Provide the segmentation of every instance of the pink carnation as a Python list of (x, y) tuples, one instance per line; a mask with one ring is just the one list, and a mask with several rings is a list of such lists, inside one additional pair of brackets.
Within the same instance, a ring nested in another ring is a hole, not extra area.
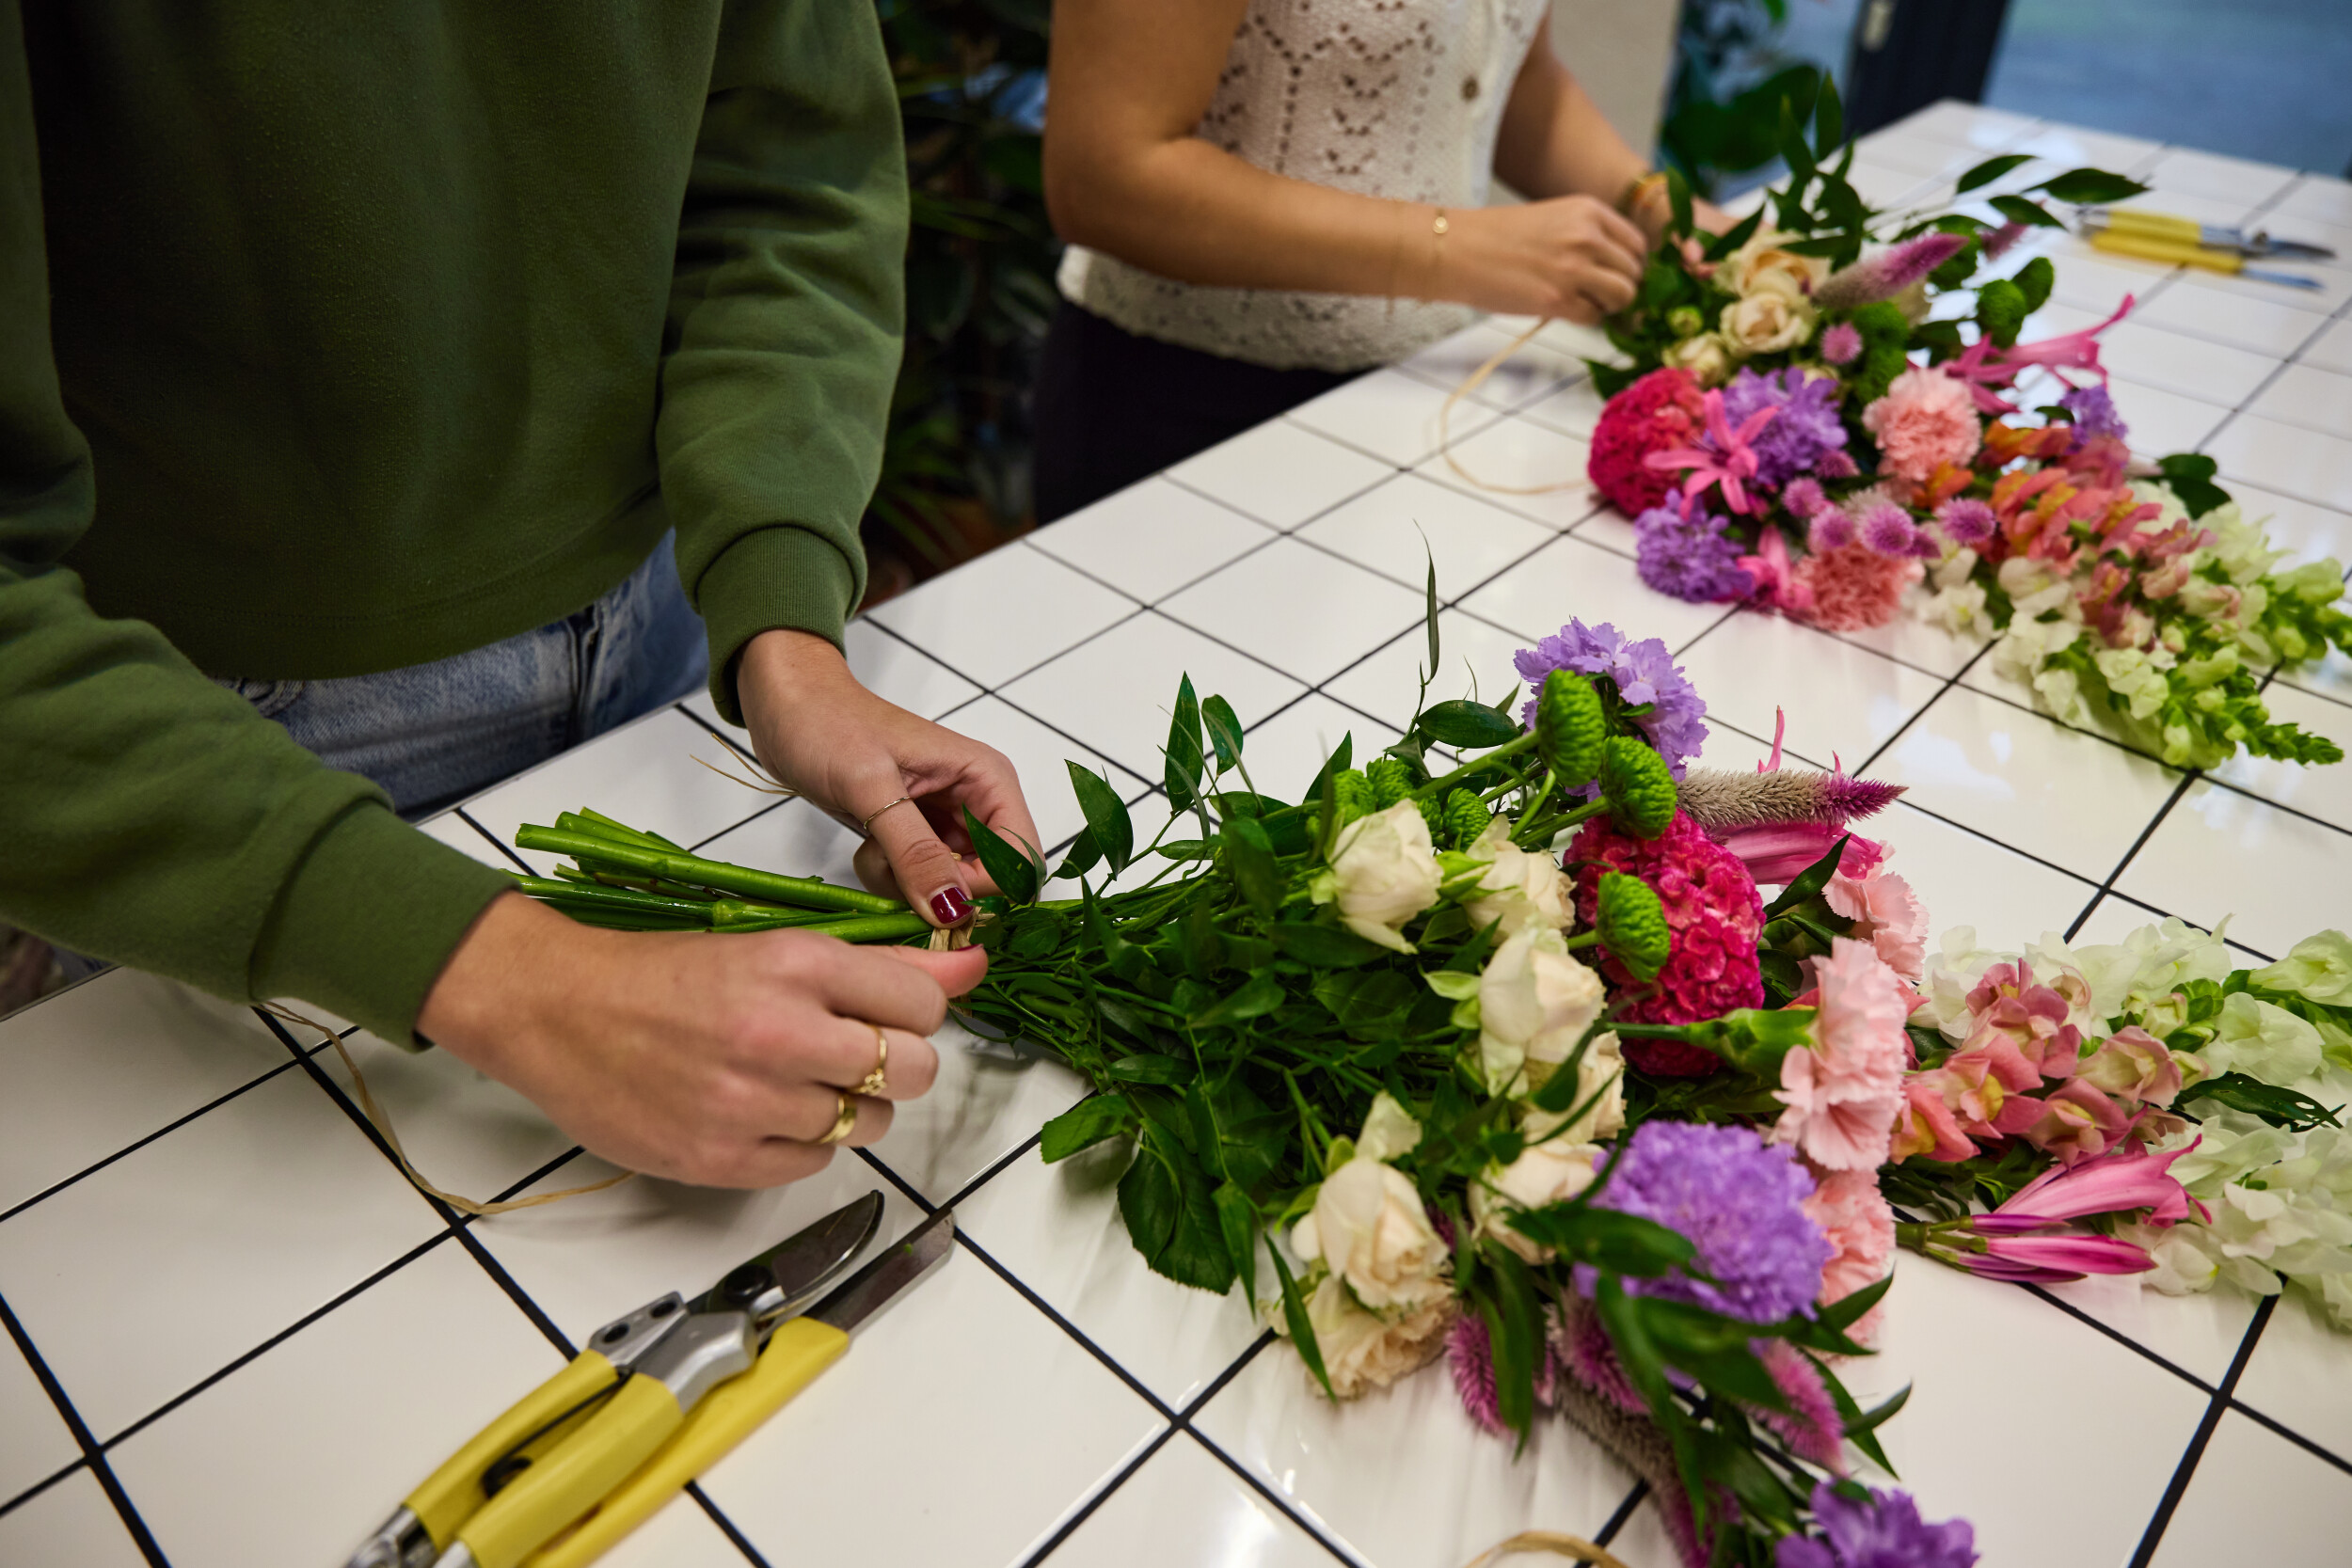
[(1866, 629), (1888, 624), (1899, 610), (1904, 590), (1921, 578), (1924, 569), (1919, 560), (1883, 556), (1857, 541), (1850, 540), (1827, 549), (1818, 549), (1795, 566), (1795, 580), (1813, 594), (1814, 608), (1805, 620), (1829, 632)]
[(1694, 377), (1678, 368), (1667, 367), (1646, 373), (1607, 401), (1591, 440), (1587, 474), (1605, 499), (1629, 518), (1662, 505), (1678, 477), (1646, 466), (1645, 459), (1653, 453), (1693, 445), (1704, 427), (1703, 394)]
[[(1677, 1024), (1713, 1019), (1735, 1008), (1762, 1006), (1764, 997), (1757, 958), (1763, 900), (1740, 856), (1714, 842), (1685, 814), (1678, 811), (1664, 834), (1647, 842), (1620, 832), (1602, 816), (1581, 827), (1565, 856), (1569, 863), (1584, 863), (1577, 872), (1576, 907), (1580, 921), (1589, 927), (1596, 914), (1599, 876), (1611, 868), (1636, 876), (1657, 891), (1673, 935), (1670, 955), (1653, 988), (1640, 983), (1611, 956), (1602, 958), (1602, 974), (1631, 1001), (1620, 1015), (1627, 1022)], [(1721, 1061), (1702, 1048), (1673, 1040), (1629, 1040), (1624, 1048), (1629, 1061), (1647, 1073), (1693, 1077), (1713, 1071)]]
[(1849, 849), (1823, 890), (1823, 898), (1835, 913), (1858, 924), (1850, 935), (1871, 943), (1879, 958), (1903, 979), (1915, 985), (1922, 981), (1929, 914), (1905, 879), (1883, 869), (1886, 851), (1881, 850), (1876, 860), (1859, 867), (1858, 840)]
[(1902, 1081), (1908, 1052), (1904, 1027), (1910, 1006), (1902, 982), (1867, 943), (1836, 937), (1830, 955), (1814, 962), (1819, 996), (1811, 1048), (1790, 1050), (1781, 1063), (1781, 1086), (1774, 1096), (1787, 1107), (1771, 1133), (1772, 1142), (1792, 1144), (1816, 1166), (1832, 1171), (1872, 1171), (1888, 1158), (1891, 1132), (1903, 1101)]
[(1824, 1270), (1821, 1304), (1829, 1305), (1877, 1282), (1886, 1272), (1896, 1241), (1894, 1213), (1880, 1191), (1876, 1171), (1828, 1171), (1820, 1175), (1815, 1194), (1804, 1201), (1804, 1210), (1836, 1249)]
[(1915, 367), (1896, 377), (1884, 395), (1866, 407), (1861, 421), (1879, 442), (1882, 454), (1881, 471), (1917, 483), (1924, 483), (1941, 463), (1964, 464), (1978, 451), (1981, 434), (1980, 419), (1966, 385), (1936, 369)]

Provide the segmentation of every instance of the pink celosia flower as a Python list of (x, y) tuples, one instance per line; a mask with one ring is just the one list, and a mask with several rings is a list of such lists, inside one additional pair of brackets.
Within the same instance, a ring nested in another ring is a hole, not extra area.
[(2021, 222), (2011, 219), (1981, 236), (1979, 241), (1980, 254), (1987, 260), (1997, 260), (2026, 233), (2026, 226)]
[(2030, 1143), (2069, 1166), (2101, 1155), (2121, 1139), (2130, 1118), (2106, 1093), (2081, 1079), (2073, 1079), (2042, 1097), (2042, 1114), (2018, 1132)]
[(2132, 1024), (2110, 1036), (2081, 1064), (2077, 1076), (2120, 1100), (2169, 1105), (2183, 1085), (2180, 1067), (2169, 1049), (2140, 1027)]
[(1829, 955), (1814, 963), (1820, 1001), (1809, 1049), (1792, 1049), (1783, 1057), (1777, 1099), (1787, 1107), (1772, 1130), (1771, 1142), (1794, 1144), (1811, 1164), (1827, 1170), (1873, 1170), (1887, 1160), (1891, 1129), (1902, 1101), (1901, 1081), (1908, 1050), (1904, 1025), (1910, 1007), (1900, 980), (1867, 943), (1837, 937)]
[(1937, 232), (1924, 233), (1857, 261), (1833, 274), (1813, 293), (1816, 305), (1823, 310), (1844, 309), (1894, 297), (1924, 279), (1967, 242), (1963, 234)]
[(1829, 631), (1859, 630), (1886, 625), (1899, 613), (1904, 590), (1924, 575), (1920, 561), (1883, 556), (1857, 542), (1850, 542), (1809, 554), (1794, 570), (1798, 582), (1813, 593), (1814, 606), (1805, 622)]
[[(1902, 978), (1916, 986), (1923, 978), (1929, 913), (1904, 879), (1884, 870), (1881, 860), (1863, 862), (1854, 849), (1857, 840), (1841, 859), (1839, 869), (1823, 888), (1823, 898), (1835, 913), (1858, 924), (1851, 934), (1872, 944), (1879, 957)], [(1851, 868), (1859, 863), (1864, 866), (1857, 876)]]
[(1863, 342), (1859, 330), (1847, 321), (1832, 325), (1824, 330), (1820, 345), (1823, 359), (1830, 364), (1842, 366), (1850, 363), (1861, 353)]
[(2186, 1148), (2162, 1154), (2120, 1150), (2070, 1165), (2053, 1165), (1990, 1213), (1974, 1218), (1972, 1228), (1984, 1235), (2023, 1233), (2055, 1227), (2074, 1219), (2147, 1210), (2146, 1223), (2166, 1227), (2186, 1217), (2192, 1201), (2169, 1168), (2190, 1148)]
[(1820, 1303), (1827, 1306), (1883, 1278), (1895, 1243), (1894, 1216), (1880, 1190), (1875, 1171), (1825, 1171), (1819, 1175), (1816, 1192), (1803, 1207), (1836, 1250), (1824, 1270)]
[(1862, 423), (1878, 440), (1882, 454), (1882, 471), (1916, 483), (1924, 483), (1941, 463), (1964, 464), (1976, 453), (1980, 440), (1980, 421), (1967, 387), (1935, 369), (1915, 367), (1898, 376), (1882, 397), (1864, 409)]
[(1770, 1338), (1757, 1342), (1758, 1357), (1789, 1408), (1784, 1411), (1756, 1409), (1755, 1416), (1783, 1438), (1794, 1453), (1842, 1477), (1846, 1472), (1843, 1421), (1816, 1365), (1786, 1339)]
[(1899, 1162), (1916, 1156), (1945, 1162), (1956, 1162), (1975, 1156), (1977, 1145), (1963, 1132), (1951, 1104), (1959, 1094), (1955, 1088), (1947, 1100), (1947, 1076), (1940, 1069), (1907, 1077), (1904, 1083), (1904, 1105), (1899, 1116), (1890, 1139), (1890, 1161)]

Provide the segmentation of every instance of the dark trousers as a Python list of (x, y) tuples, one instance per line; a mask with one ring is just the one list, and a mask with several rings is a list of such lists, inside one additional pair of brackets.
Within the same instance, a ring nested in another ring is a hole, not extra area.
[(1066, 301), (1059, 305), (1042, 345), (1034, 391), (1035, 494), (1038, 521), (1049, 523), (1344, 383), (1351, 375), (1309, 369), (1278, 370), (1138, 336)]

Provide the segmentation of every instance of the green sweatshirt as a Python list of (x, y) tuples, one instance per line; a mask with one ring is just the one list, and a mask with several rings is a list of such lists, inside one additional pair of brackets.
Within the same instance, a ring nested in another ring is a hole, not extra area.
[(907, 196), (896, 99), (871, 0), (407, 0), (188, 6), (182, 0), (0, 1), (0, 917), (61, 943), (241, 999), (295, 995), (404, 1042), (446, 958), (504, 879), (400, 822), (375, 786), (324, 766), (207, 675), (313, 679), (381, 671), (479, 647), (575, 611), (621, 581), (674, 526), (680, 575), (709, 630), (714, 699), (733, 718), (730, 659), (759, 630), (793, 626), (834, 638), (864, 588), (856, 525), (874, 483), (899, 347)]

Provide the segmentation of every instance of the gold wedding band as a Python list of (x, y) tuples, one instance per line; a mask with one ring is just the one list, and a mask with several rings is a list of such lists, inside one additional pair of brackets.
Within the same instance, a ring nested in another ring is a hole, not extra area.
[(850, 1093), (837, 1093), (838, 1113), (834, 1123), (825, 1134), (814, 1141), (818, 1147), (836, 1145), (847, 1137), (854, 1126), (858, 1112), (855, 1099)]
[(860, 823), (860, 832), (866, 836), (870, 837), (870, 824), (882, 815), (900, 804), (909, 803), (914, 799), (910, 796), (902, 795), (881, 807), (862, 819)]
[(876, 1029), (878, 1055), (874, 1068), (850, 1092), (858, 1096), (882, 1097), (886, 1089), (885, 1072), (888, 1053), (887, 1037), (883, 1029), (877, 1024)]

